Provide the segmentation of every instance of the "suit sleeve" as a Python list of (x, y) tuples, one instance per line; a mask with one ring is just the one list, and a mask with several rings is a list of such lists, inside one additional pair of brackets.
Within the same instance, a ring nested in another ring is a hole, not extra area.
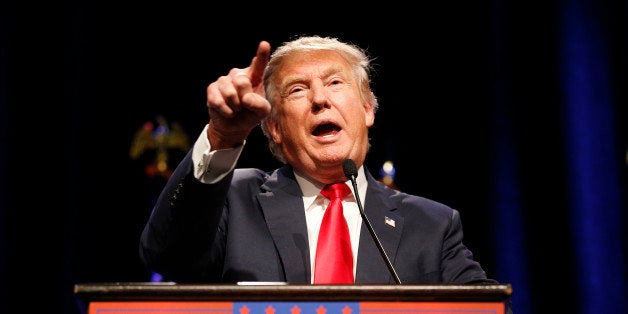
[(477, 284), (487, 283), (485, 284), (497, 284), (498, 282), (492, 279), (489, 279), (479, 263), (474, 260), (472, 253), (463, 243), (463, 230), (460, 216), (457, 210), (451, 211), (450, 225), (444, 239), (442, 255), (442, 270), (443, 282), (448, 283)]
[(232, 171), (224, 178), (214, 184), (203, 184), (193, 176), (193, 165), (190, 151), (176, 169), (159, 196), (140, 238), (140, 258), (147, 268), (162, 275), (165, 280), (181, 282), (196, 281), (218, 281), (221, 275), (221, 258), (224, 247), (222, 237), (221, 227), (224, 223), (223, 210), (226, 196), (233, 173)]

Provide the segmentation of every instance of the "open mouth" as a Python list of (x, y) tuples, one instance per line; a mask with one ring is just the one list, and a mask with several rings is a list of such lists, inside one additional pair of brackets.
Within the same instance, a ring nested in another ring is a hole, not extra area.
[(340, 131), (341, 129), (340, 127), (332, 123), (326, 123), (318, 126), (313, 130), (312, 134), (316, 136), (324, 136), (333, 135)]

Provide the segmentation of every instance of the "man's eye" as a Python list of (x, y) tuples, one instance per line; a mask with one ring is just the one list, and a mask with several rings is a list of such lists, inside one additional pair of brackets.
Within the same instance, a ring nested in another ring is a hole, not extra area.
[(340, 85), (345, 83), (345, 81), (341, 79), (334, 79), (330, 81), (329, 80), (329, 85), (331, 86)]
[(290, 89), (289, 90), (288, 95), (297, 95), (304, 92), (306, 89), (303, 87), (296, 87), (296, 86)]

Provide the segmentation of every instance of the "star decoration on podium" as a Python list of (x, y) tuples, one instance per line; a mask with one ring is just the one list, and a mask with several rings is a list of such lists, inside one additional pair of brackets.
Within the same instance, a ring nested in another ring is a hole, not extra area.
[[(328, 309), (322, 304), (316, 308), (316, 314), (328, 314)], [(276, 314), (276, 308), (271, 305), (268, 305), (264, 310), (264, 314)], [(245, 305), (244, 305), (238, 310), (239, 314), (251, 314), (251, 309)], [(301, 314), (302, 310), (298, 305), (294, 305), (290, 310), (290, 314)], [(342, 309), (340, 314), (352, 314), (352, 309), (346, 304)]]

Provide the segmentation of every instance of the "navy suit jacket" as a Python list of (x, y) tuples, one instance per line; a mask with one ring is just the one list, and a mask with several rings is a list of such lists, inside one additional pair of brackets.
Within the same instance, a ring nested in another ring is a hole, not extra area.
[[(179, 165), (163, 190), (143, 231), (140, 243), (140, 256), (148, 268), (164, 276), (165, 281), (185, 282), (233, 283), (243, 281), (256, 281), (310, 283), (311, 279), (307, 229), (301, 191), (294, 177), (292, 168), (286, 165), (272, 172), (265, 172), (259, 169), (236, 169), (218, 183), (205, 185), (194, 178), (191, 157), (189, 153)], [(365, 169), (368, 185), (364, 205), (365, 212), (403, 284), (444, 283), (498, 283), (489, 278), (463, 242), (463, 233), (459, 214), (456, 210), (437, 202), (391, 189), (378, 181)], [(363, 223), (360, 239), (355, 282), (375, 284), (395, 283), (368, 230)], [(386, 216), (394, 221), (394, 226), (385, 222)]]

